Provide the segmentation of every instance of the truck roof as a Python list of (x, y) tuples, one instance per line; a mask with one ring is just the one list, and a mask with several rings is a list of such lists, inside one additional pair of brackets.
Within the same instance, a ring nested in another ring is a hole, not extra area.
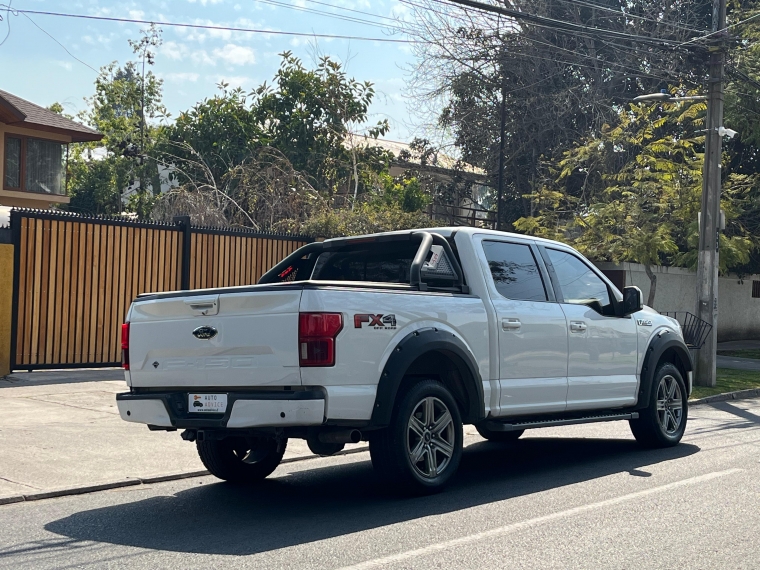
[(325, 242), (332, 242), (350, 239), (352, 240), (391, 235), (399, 235), (408, 234), (419, 231), (427, 231), (437, 233), (446, 238), (450, 237), (455, 233), (460, 233), (468, 235), (483, 234), (504, 237), (513, 237), (532, 240), (543, 243), (560, 245), (567, 248), (573, 249), (572, 247), (560, 242), (539, 237), (515, 233), (468, 226), (454, 226), (450, 227), (442, 227), (420, 228), (387, 232), (332, 238), (325, 240)]

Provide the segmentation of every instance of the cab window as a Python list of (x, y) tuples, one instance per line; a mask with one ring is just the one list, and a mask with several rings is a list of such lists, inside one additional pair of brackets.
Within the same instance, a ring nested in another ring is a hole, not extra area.
[(529, 245), (504, 242), (490, 241), (482, 241), (483, 247), (496, 290), (503, 297), (514, 300), (537, 301), (547, 301), (547, 296), (545, 288), (538, 266)]
[(565, 303), (572, 304), (588, 305), (603, 314), (611, 314), (612, 306), (607, 285), (592, 269), (577, 257), (567, 252), (547, 248), (546, 251), (553, 266)]

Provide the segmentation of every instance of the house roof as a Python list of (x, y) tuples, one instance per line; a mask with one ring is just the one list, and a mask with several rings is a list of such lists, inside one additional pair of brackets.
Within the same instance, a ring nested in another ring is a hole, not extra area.
[(9, 125), (20, 126), (32, 129), (61, 134), (70, 136), (73, 142), (97, 141), (103, 139), (103, 134), (65, 117), (5, 91), (0, 90), (0, 121)]
[[(449, 156), (439, 151), (434, 153), (425, 166), (432, 169), (453, 170), (458, 167), (461, 171), (476, 175), (485, 175), (485, 170), (467, 163), (459, 162), (455, 157)], [(407, 151), (414, 155), (411, 151), (410, 145), (407, 143), (385, 139), (369, 137), (364, 135), (351, 135), (354, 139), (354, 143), (358, 145), (375, 146), (391, 152), (398, 160), (402, 151)], [(407, 162), (410, 164), (415, 164), (420, 165), (420, 159), (413, 156)]]

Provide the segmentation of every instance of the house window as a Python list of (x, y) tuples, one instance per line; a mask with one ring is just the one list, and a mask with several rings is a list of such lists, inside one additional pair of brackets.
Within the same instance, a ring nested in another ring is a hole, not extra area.
[(760, 281), (754, 280), (752, 282), (752, 298), (760, 298)]
[(6, 134), (5, 141), (4, 174), (3, 189), (46, 194), (65, 195), (65, 178), (66, 144), (58, 142), (16, 135)]

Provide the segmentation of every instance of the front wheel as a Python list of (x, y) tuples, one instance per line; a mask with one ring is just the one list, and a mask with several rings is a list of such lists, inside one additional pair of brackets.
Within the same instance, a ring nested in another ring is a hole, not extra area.
[(677, 445), (682, 438), (686, 427), (688, 412), (688, 395), (684, 381), (678, 368), (671, 363), (664, 363), (657, 368), (654, 376), (652, 389), (647, 408), (641, 411), (639, 419), (629, 420), (632, 433), (638, 442), (647, 447), (669, 447)]
[(387, 481), (416, 493), (429, 493), (439, 491), (446, 485), (457, 470), (462, 455), (463, 434), (461, 416), (455, 400), (447, 388), (437, 381), (425, 380), (412, 386), (401, 396), (388, 427), (374, 434), (370, 441), (370, 451), (373, 468)]
[(238, 436), (215, 440), (205, 440), (196, 442), (197, 449), (200, 459), (212, 475), (224, 480), (237, 483), (250, 483), (264, 479), (272, 473), (280, 463), (284, 455), (287, 443), (287, 438), (242, 437)]

